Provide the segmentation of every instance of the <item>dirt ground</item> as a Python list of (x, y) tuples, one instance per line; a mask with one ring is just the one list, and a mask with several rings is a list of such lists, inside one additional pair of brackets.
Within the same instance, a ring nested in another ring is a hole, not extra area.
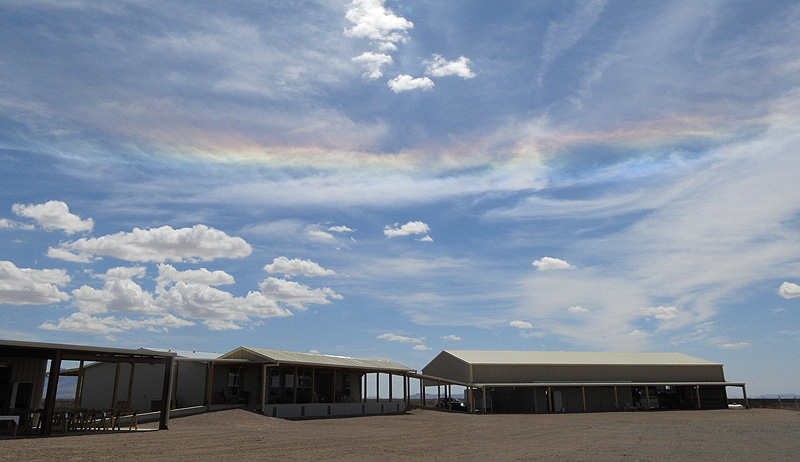
[[(81, 434), (76, 433), (47, 438), (35, 437), (0, 439), (0, 461), (35, 460), (81, 461), (126, 460), (194, 460), (371, 461), (507, 461), (526, 460), (549, 461), (750, 461), (755, 460), (800, 461), (800, 412), (757, 409), (745, 410), (689, 411), (538, 415), (473, 415), (417, 409), (402, 415), (302, 421), (289, 421), (266, 417), (243, 410), (232, 410), (171, 419), (168, 430)], [(156, 424), (145, 424), (139, 428), (156, 428)]]

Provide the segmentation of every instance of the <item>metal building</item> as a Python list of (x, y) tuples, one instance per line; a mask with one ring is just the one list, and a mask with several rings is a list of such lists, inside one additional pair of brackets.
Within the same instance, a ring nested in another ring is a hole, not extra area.
[(511, 351), (444, 350), (422, 369), (422, 374), (468, 384), (471, 396), (466, 397), (476, 407), (486, 412), (512, 413), (585, 412), (628, 410), (679, 409), (714, 409), (727, 408), (727, 386), (741, 387), (746, 402), (745, 383), (726, 382), (721, 364), (677, 353), (652, 353)]

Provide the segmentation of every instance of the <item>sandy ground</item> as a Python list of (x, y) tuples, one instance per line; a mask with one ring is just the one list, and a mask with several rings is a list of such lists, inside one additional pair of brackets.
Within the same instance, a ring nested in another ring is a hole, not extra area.
[[(749, 410), (691, 411), (547, 415), (473, 415), (425, 410), (413, 410), (404, 415), (299, 421), (280, 420), (241, 410), (232, 410), (171, 419), (168, 431), (151, 431), (75, 434), (44, 438), (36, 437), (0, 439), (0, 461), (34, 460), (83, 461), (110, 460), (183, 460), (382, 461), (512, 461), (516, 460), (559, 461), (695, 461), (699, 460), (744, 461), (760, 460), (781, 461), (800, 461), (800, 412), (753, 409)], [(155, 428), (155, 424), (145, 424), (139, 428)]]

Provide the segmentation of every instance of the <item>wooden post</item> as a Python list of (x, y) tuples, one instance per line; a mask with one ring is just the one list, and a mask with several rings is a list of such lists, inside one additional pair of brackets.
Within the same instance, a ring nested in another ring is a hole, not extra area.
[(388, 373), (388, 377), (389, 383), (388, 381), (389, 391), (389, 401), (391, 404), (393, 396), (393, 392), (392, 373), (390, 372)]
[(208, 369), (206, 395), (207, 411), (211, 411), (212, 399), (213, 378), (214, 368), (214, 361), (209, 361), (208, 365)]
[(582, 395), (582, 400), (583, 408), (583, 412), (587, 412), (586, 398), (585, 393), (585, 386), (583, 386), (581, 387)]
[(407, 373), (404, 373), (403, 378), (403, 401), (406, 405), (409, 403), (408, 392), (408, 388), (407, 384), (408, 378)]
[(423, 378), (420, 378), (420, 386), (421, 394), (420, 398), (422, 407), (425, 407), (426, 402), (425, 401), (425, 390)]
[(337, 370), (333, 368), (332, 381), (332, 392), (331, 401), (329, 402), (335, 403), (336, 401), (336, 387), (337, 383), (336, 378), (336, 374)]
[(475, 413), (474, 397), (473, 388), (469, 386), (468, 390), (469, 396), (469, 405), (470, 413)]
[(486, 388), (485, 384), (482, 389), (482, 394), (483, 408), (484, 414), (488, 414), (487, 405)]
[(649, 410), (651, 405), (649, 391), (649, 386), (645, 386), (646, 398), (647, 406), (647, 410)]
[(441, 382), (439, 381), (437, 381), (437, 401), (435, 405), (436, 406), (438, 406), (441, 401)]
[(80, 408), (82, 396), (82, 392), (84, 369), (84, 362), (85, 361), (81, 360), (79, 366), (78, 377), (75, 392), (75, 396), (73, 406), (76, 408)]
[(315, 367), (312, 367), (312, 372), (311, 397), (311, 402), (314, 403), (316, 402), (316, 393), (315, 384), (316, 386), (315, 379), (316, 371)]
[(162, 407), (159, 422), (159, 430), (167, 430), (170, 414), (170, 405), (173, 374), (173, 366), (176, 360), (177, 359), (173, 356), (166, 359), (162, 391), (162, 399), (161, 397)]
[(749, 404), (747, 396), (745, 384), (742, 385), (743, 396), (745, 403), (745, 408), (748, 409), (749, 409)]
[(297, 398), (298, 376), (298, 370), (299, 372), (298, 366), (295, 366), (294, 370), (293, 385), (293, 403), (296, 404), (297, 402)]
[(380, 402), (379, 383), (379, 377), (380, 373), (378, 372), (376, 372), (376, 402)]
[(266, 390), (267, 380), (267, 368), (266, 364), (262, 364), (261, 372), (260, 395), (259, 404), (262, 414), (264, 411)]
[(552, 391), (552, 387), (547, 387), (548, 403), (548, 412), (552, 413), (554, 404), (553, 405)]
[(696, 385), (695, 387), (697, 402), (697, 409), (700, 410), (701, 408), (700, 396), (699, 391), (699, 385)]
[(367, 374), (365, 371), (363, 381), (363, 391), (362, 393), (363, 397), (363, 401), (361, 402), (366, 403), (367, 401)]
[(615, 404), (618, 411), (619, 409), (619, 404), (618, 391), (617, 386), (614, 386)]
[(49, 436), (51, 432), (59, 376), (61, 364), (61, 350), (55, 350), (55, 356), (51, 360), (49, 376), (44, 408), (41, 418), (42, 419), (40, 434), (44, 436)]
[(109, 407), (112, 408), (116, 408), (116, 403), (118, 390), (120, 370), (121, 363), (117, 362), (116, 364), (115, 377), (112, 396), (111, 403)]
[[(171, 408), (176, 410), (177, 406), (177, 398), (178, 384), (179, 374), (180, 362), (176, 361), (175, 366), (175, 370), (173, 384), (172, 397), (172, 401)], [(130, 404), (130, 398), (129, 401)]]
[(125, 409), (130, 411), (131, 407), (132, 387), (133, 387), (135, 367), (135, 363), (131, 363), (130, 365), (129, 380), (126, 401), (126, 405)]

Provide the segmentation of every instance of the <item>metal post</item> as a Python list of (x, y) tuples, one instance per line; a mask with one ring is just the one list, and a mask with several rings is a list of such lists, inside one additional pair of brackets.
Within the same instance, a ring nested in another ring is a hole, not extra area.
[(390, 373), (388, 373), (389, 385), (389, 400), (390, 404), (392, 401), (393, 393), (392, 374)]
[(58, 382), (61, 364), (61, 350), (56, 350), (55, 355), (51, 362), (46, 395), (44, 410), (41, 417), (43, 419), (41, 427), (40, 434), (44, 436), (49, 436), (51, 432)]
[(697, 409), (700, 410), (701, 408), (700, 396), (699, 391), (699, 385), (696, 385), (695, 387), (697, 403)]
[(482, 394), (483, 408), (484, 414), (487, 414), (487, 402), (486, 391), (486, 387), (485, 384), (482, 388)]
[(379, 387), (379, 372), (376, 372), (376, 402), (380, 402)]
[(165, 365), (165, 369), (163, 382), (162, 399), (162, 406), (159, 424), (159, 430), (164, 430), (168, 429), (168, 424), (170, 413), (170, 404), (172, 388), (173, 373), (175, 360), (175, 356), (173, 356), (166, 358)]

